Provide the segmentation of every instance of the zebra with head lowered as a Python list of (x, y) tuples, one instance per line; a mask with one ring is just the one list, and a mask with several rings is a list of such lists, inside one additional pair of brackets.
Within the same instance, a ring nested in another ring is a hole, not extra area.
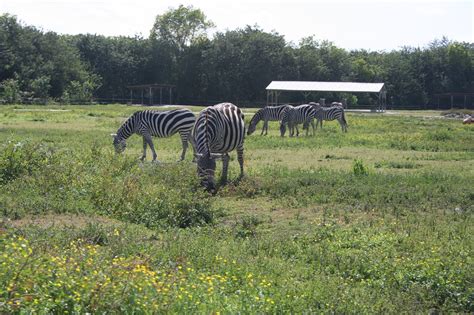
[(286, 131), (286, 125), (288, 125), (289, 133), (290, 137), (294, 137), (294, 130), (296, 127), (297, 135), (299, 137), (299, 131), (297, 125), (303, 123), (303, 129), (306, 129), (306, 135), (308, 135), (309, 125), (311, 123), (313, 130), (313, 136), (314, 134), (314, 124), (313, 120), (315, 108), (311, 105), (307, 104), (303, 104), (295, 107), (289, 107), (284, 111), (283, 116), (280, 127), (280, 131), (282, 138)]
[(312, 105), (314, 109), (314, 116), (317, 120), (316, 125), (316, 129), (319, 122), (321, 128), (322, 130), (322, 121), (324, 120), (331, 121), (337, 119), (341, 126), (343, 132), (347, 132), (347, 128), (348, 124), (345, 118), (344, 110), (342, 106), (333, 106), (328, 108), (320, 106), (319, 104), (315, 105)]
[(282, 120), (285, 109), (292, 106), (288, 104), (284, 105), (278, 106), (268, 106), (258, 110), (252, 118), (249, 124), (247, 135), (251, 135), (256, 129), (257, 124), (263, 119), (264, 122), (261, 134), (262, 136), (265, 131), (265, 136), (268, 132), (268, 121), (280, 121)]
[(244, 175), (243, 164), (244, 141), (245, 131), (244, 115), (238, 107), (230, 103), (222, 103), (206, 108), (200, 112), (193, 130), (193, 137), (195, 142), (198, 174), (201, 179), (201, 184), (210, 192), (216, 192), (214, 176), (216, 165), (216, 158), (222, 158), (223, 164), (222, 183), (227, 182), (227, 176), (228, 166), (230, 158), (228, 153), (236, 149), (238, 161), (240, 165), (240, 177)]
[(180, 135), (182, 143), (182, 153), (179, 161), (184, 159), (189, 140), (193, 146), (191, 134), (196, 118), (194, 114), (189, 109), (178, 109), (169, 111), (154, 111), (148, 110), (136, 112), (126, 120), (118, 130), (116, 134), (111, 134), (114, 137), (113, 144), (117, 153), (123, 152), (126, 147), (126, 140), (134, 133), (143, 136), (143, 153), (141, 157), (142, 162), (146, 157), (146, 151), (149, 145), (153, 155), (153, 161), (156, 161), (157, 155), (152, 140), (153, 135), (160, 138), (173, 136), (177, 131)]

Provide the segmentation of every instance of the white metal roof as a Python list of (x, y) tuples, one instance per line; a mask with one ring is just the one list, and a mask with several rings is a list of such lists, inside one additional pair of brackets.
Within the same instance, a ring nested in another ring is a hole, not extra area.
[(267, 86), (266, 90), (293, 91), (319, 91), (342, 92), (380, 92), (384, 85), (384, 83), (370, 83), (348, 82), (333, 82), (311, 81), (273, 81)]

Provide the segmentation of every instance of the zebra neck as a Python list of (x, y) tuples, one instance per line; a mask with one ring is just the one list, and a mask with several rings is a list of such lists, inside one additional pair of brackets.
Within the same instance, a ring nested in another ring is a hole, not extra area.
[(251, 121), (250, 124), (251, 125), (256, 124), (254, 125), (258, 124), (259, 121), (262, 120), (262, 115), (263, 117), (262, 110), (259, 110), (254, 116)]
[(205, 134), (205, 141), (204, 154), (209, 154), (211, 153), (210, 146), (210, 141), (209, 137), (210, 133), (209, 126), (209, 120), (208, 122), (209, 116), (209, 111), (206, 111), (204, 124)]
[(117, 132), (117, 137), (120, 139), (127, 139), (134, 133), (135, 129), (135, 125), (134, 116), (132, 116), (121, 126)]

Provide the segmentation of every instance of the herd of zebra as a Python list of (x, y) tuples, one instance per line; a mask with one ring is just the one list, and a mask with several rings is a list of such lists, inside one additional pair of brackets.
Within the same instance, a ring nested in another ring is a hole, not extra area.
[[(197, 162), (198, 175), (201, 179), (201, 183), (208, 191), (215, 192), (216, 188), (214, 176), (217, 158), (223, 161), (222, 183), (227, 182), (227, 173), (229, 161), (229, 152), (236, 150), (240, 167), (240, 178), (244, 175), (243, 159), (245, 130), (244, 116), (240, 108), (230, 103), (222, 103), (202, 109), (197, 118), (189, 109), (179, 109), (168, 111), (156, 111), (148, 110), (136, 112), (125, 121), (113, 136), (113, 144), (117, 153), (123, 152), (126, 147), (126, 140), (133, 134), (137, 134), (143, 137), (143, 153), (141, 157), (142, 162), (146, 157), (147, 145), (151, 149), (154, 162), (158, 158), (151, 137), (169, 137), (179, 132), (182, 142), (182, 151), (180, 160), (184, 159), (189, 141), (194, 149), (194, 157), (193, 161)], [(322, 121), (337, 119), (343, 131), (347, 131), (347, 123), (345, 119), (344, 110), (341, 103), (333, 103), (331, 107), (324, 107), (317, 103), (312, 103), (295, 106), (288, 105), (270, 106), (258, 110), (249, 123), (247, 135), (252, 134), (256, 129), (258, 122), (263, 121), (262, 135), (268, 133), (268, 121), (280, 121), (280, 133), (283, 138), (287, 125), (290, 137), (294, 136), (294, 129), (296, 129), (296, 135), (299, 136), (298, 124), (302, 124), (308, 136), (309, 125), (312, 125), (314, 136), (314, 118), (319, 123), (322, 129)]]

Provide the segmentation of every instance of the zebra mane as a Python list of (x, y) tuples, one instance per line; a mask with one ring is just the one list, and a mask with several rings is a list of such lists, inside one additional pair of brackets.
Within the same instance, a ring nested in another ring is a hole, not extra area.
[(132, 135), (135, 128), (136, 118), (136, 114), (137, 116), (138, 112), (136, 112), (125, 121), (119, 128), (117, 132), (117, 139), (121, 139), (125, 140), (129, 138)]
[(261, 119), (262, 121), (262, 114), (265, 108), (262, 108), (258, 110), (254, 115), (250, 121), (249, 125), (250, 127), (253, 123), (254, 124), (256, 125)]
[(205, 119), (204, 123), (205, 127), (205, 136), (206, 146), (208, 151), (209, 157), (211, 154), (211, 152), (209, 144), (209, 140), (208, 123), (208, 117), (209, 109), (206, 109), (205, 114)]

